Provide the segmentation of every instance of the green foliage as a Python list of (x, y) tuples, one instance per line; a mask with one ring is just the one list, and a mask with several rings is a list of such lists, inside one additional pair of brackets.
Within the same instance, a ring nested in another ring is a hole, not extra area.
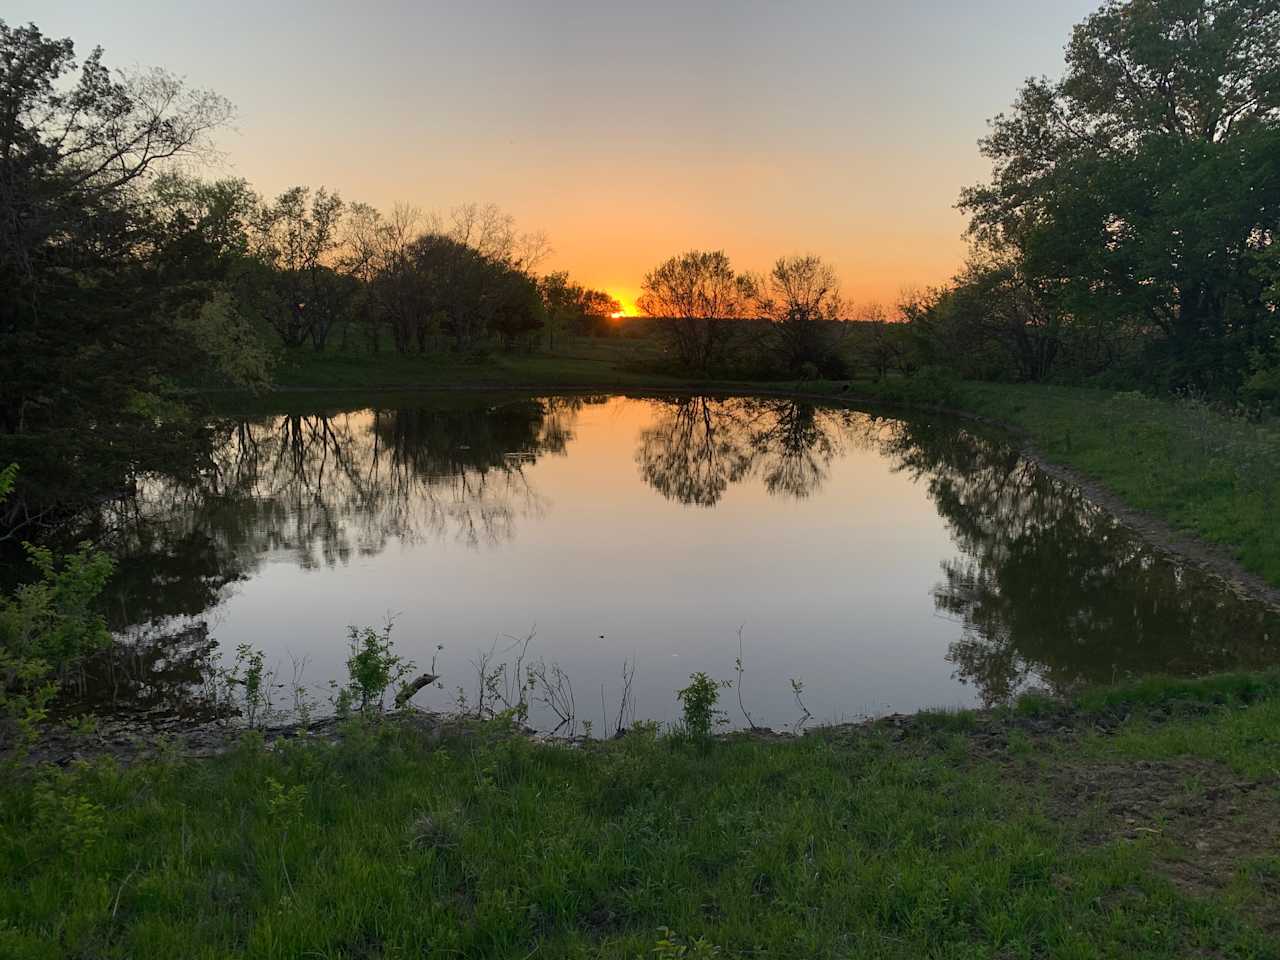
[(682, 706), (683, 714), (682, 719), (684, 730), (698, 738), (708, 738), (715, 727), (728, 722), (723, 712), (717, 708), (721, 690), (731, 687), (731, 681), (716, 681), (704, 672), (698, 672), (691, 675), (689, 685), (677, 691), (676, 695)]
[[(111, 638), (103, 617), (96, 611), (96, 602), (115, 567), (112, 560), (86, 543), (75, 553), (57, 559), (50, 549), (26, 544), (27, 556), (38, 578), (16, 588), (10, 595), (0, 594), (0, 724), (16, 725), (19, 748), (31, 739), (57, 689), (57, 675), (82, 656), (109, 643)], [(18, 471), (14, 465), (0, 471), (0, 504), (12, 487)]]
[[(1063, 788), (1091, 770), (1136, 782), (1162, 766), (1227, 769), (1232, 804), (1261, 817), (1269, 808), (1280, 724), (1280, 701), (1273, 698), (1153, 725), (1140, 705), (1115, 734), (1015, 742), (1027, 762), (1010, 763), (983, 733), (983, 750), (955, 752), (966, 733), (898, 742), (871, 728), (782, 741), (734, 737), (697, 750), (684, 738), (640, 735), (574, 748), (530, 743), (483, 727), (427, 734), (407, 723), (357, 724), (354, 738), (263, 749), (259, 737), (221, 759), (82, 766), (45, 777), (0, 780), (0, 955), (17, 960), (65, 955), (138, 960), (178, 956), (456, 956), (486, 960), (531, 956), (625, 960), (647, 957), (849, 957), (1122, 956), (1154, 960), (1197, 950), (1230, 958), (1274, 955), (1269, 897), (1275, 851), (1260, 850), (1214, 884), (1187, 890), (1170, 861), (1210, 866), (1186, 841), (1232, 828), (1230, 824), (1157, 819), (1132, 839), (1104, 841), (1131, 834), (1132, 809), (1064, 802)], [(1185, 789), (1193, 809), (1201, 794), (1191, 781)]]
[(704, 937), (700, 937), (687, 941), (671, 929), (665, 927), (658, 929), (659, 937), (650, 953), (657, 960), (710, 960), (721, 955), (721, 950)]
[(1247, 407), (1272, 414), (1280, 414), (1280, 341), (1269, 350), (1257, 348), (1250, 353), (1249, 364), (1249, 373), (1240, 390), (1241, 400)]
[(342, 713), (353, 708), (365, 716), (381, 715), (384, 710), (387, 691), (401, 683), (414, 669), (414, 662), (405, 660), (397, 654), (391, 636), (392, 626), (389, 622), (380, 632), (371, 627), (359, 628), (352, 626), (347, 629), (350, 653), (347, 661), (348, 683), (338, 691), (337, 706)]
[[(1190, 0), (1178, 3), (1120, 2), (1108, 2), (1073, 30), (1061, 80), (1028, 80), (1010, 113), (996, 117), (981, 147), (994, 166), (991, 181), (965, 191), (960, 205), (971, 214), (971, 230), (982, 250), (1010, 259), (1074, 342), (1110, 367), (1124, 362), (1130, 380), (1163, 389), (1192, 387), (1226, 397), (1235, 394), (1248, 370), (1250, 352), (1264, 342), (1273, 319), (1265, 251), (1274, 246), (1280, 207), (1280, 88), (1273, 80), (1280, 68), (1280, 23), (1273, 0)], [(1010, 332), (1030, 336), (1037, 330), (1029, 324)]]
[(927, 365), (916, 370), (906, 377), (889, 378), (863, 388), (867, 395), (892, 403), (910, 406), (929, 406), (957, 410), (962, 404), (962, 396), (959, 379), (950, 368), (934, 365)]
[(243, 719), (250, 729), (259, 727), (273, 719), (272, 692), (275, 686), (274, 675), (266, 666), (264, 653), (243, 642), (237, 646), (232, 665), (221, 671), (218, 678), (225, 695), (229, 710)]
[(103, 806), (72, 790), (61, 789), (56, 778), (47, 776), (39, 779), (34, 784), (32, 798), (34, 828), (53, 849), (65, 856), (79, 861), (96, 844), (106, 836), (106, 811)]
[(25, 467), (19, 495), (30, 508), (22, 516), (71, 512), (108, 490), (119, 490), (128, 474), (166, 459), (174, 465), (180, 433), (169, 420), (156, 421), (138, 413), (134, 397), (162, 393), (173, 378), (196, 374), (206, 357), (173, 317), (190, 313), (208, 297), (204, 280), (189, 269), (198, 259), (147, 194), (162, 157), (179, 161), (200, 150), (230, 114), (230, 104), (213, 94), (188, 88), (178, 78), (157, 70), (121, 74), (107, 69), (100, 48), (77, 61), (71, 40), (45, 37), (35, 25), (11, 27), (0, 20), (0, 115), (7, 117), (0, 162), (0, 266), (0, 440)]
[(301, 819), (308, 792), (304, 784), (296, 784), (287, 788), (273, 777), (266, 777), (267, 794), (267, 806), (268, 818), (277, 825), (284, 826)]
[(1093, 711), (1119, 707), (1134, 708), (1175, 708), (1189, 706), (1239, 707), (1275, 699), (1280, 695), (1280, 670), (1258, 673), (1225, 673), (1203, 678), (1148, 677), (1133, 682), (1089, 690), (1077, 697), (1075, 702), (1083, 709)]

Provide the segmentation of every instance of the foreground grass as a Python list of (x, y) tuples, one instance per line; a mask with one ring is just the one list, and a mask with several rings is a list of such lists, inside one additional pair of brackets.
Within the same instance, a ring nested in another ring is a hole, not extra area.
[[(1280, 889), (1280, 833), (1236, 854), (1216, 882), (1189, 888), (1169, 866), (1199, 855), (1194, 833), (1156, 815), (1121, 836), (1107, 795), (1063, 807), (1060, 789), (1105, 761), (1104, 787), (1134, 763), (1138, 785), (1166, 769), (1165, 793), (1211, 796), (1213, 770), (1254, 789), (1239, 816), (1274, 823), (1279, 809), (1280, 701), (1275, 677), (1264, 683), (1179, 684), (1098, 702), (1129, 717), (1112, 733), (1041, 737), (1007, 723), (997, 737), (978, 738), (992, 720), (970, 714), (923, 715), (909, 730), (831, 731), (792, 741), (733, 739), (709, 743), (639, 734), (587, 749), (535, 745), (486, 727), (441, 736), (396, 725), (354, 726), (340, 745), (302, 744), (267, 751), (251, 736), (235, 754), (213, 761), (165, 760), (123, 770), (103, 765), (11, 779), (0, 790), (0, 957), (583, 957), (702, 956), (749, 957), (1280, 957), (1273, 906)], [(1029, 723), (1047, 705), (1028, 702)]]

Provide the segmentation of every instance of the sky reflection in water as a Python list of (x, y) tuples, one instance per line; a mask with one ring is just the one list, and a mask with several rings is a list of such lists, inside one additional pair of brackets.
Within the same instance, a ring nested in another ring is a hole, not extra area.
[[(435, 656), (445, 688), (418, 695), (422, 706), (446, 709), (462, 685), (474, 699), (476, 656), (536, 631), (529, 655), (562, 665), (573, 684), (580, 718), (614, 723), (624, 660), (635, 660), (636, 715), (669, 721), (678, 714), (673, 692), (696, 670), (731, 679), (742, 627), (745, 701), (757, 723), (786, 727), (799, 716), (789, 680), (803, 680), (806, 702), (818, 720), (999, 701), (1034, 683), (1056, 688), (1148, 672), (1183, 673), (1276, 662), (1275, 623), (1203, 575), (1161, 558), (1064, 485), (1040, 473), (999, 435), (938, 416), (902, 420), (786, 399), (401, 397), (392, 406), (220, 419), (217, 461), (196, 486), (153, 477), (131, 508), (113, 615), (126, 634), (157, 636), (203, 621), (224, 652), (243, 642), (264, 649), (286, 680), (303, 659), (307, 681), (319, 688), (344, 673), (346, 625), (381, 623), (391, 614), (401, 650), (425, 668)], [(183, 675), (182, 649), (191, 649), (190, 675), (210, 659), (189, 631), (164, 664), (168, 677)]]

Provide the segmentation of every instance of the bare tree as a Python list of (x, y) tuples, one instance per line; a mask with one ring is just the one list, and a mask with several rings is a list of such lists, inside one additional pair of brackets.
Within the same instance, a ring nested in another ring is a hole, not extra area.
[(646, 275), (637, 304), (644, 312), (663, 321), (663, 330), (679, 362), (685, 367), (705, 371), (723, 359), (733, 335), (730, 321), (741, 318), (745, 313), (750, 284), (734, 272), (728, 257), (723, 251), (692, 251), (668, 260)]
[(839, 282), (833, 267), (816, 255), (780, 257), (767, 276), (750, 279), (750, 288), (753, 302), (759, 313), (773, 322), (781, 354), (790, 369), (797, 371), (810, 364), (822, 372), (834, 354), (835, 326), (844, 308)]
[(472, 248), (487, 258), (526, 273), (531, 272), (552, 253), (548, 238), (541, 232), (518, 232), (514, 217), (494, 204), (467, 203), (451, 208), (446, 222), (442, 224), (439, 217), (434, 217), (428, 232), (439, 232), (458, 243)]
[(299, 186), (285, 191), (272, 203), (262, 205), (253, 221), (251, 233), (252, 250), (268, 272), (261, 310), (287, 346), (296, 347), (310, 340), (315, 349), (322, 349), (352, 290), (337, 271), (344, 204), (338, 194)]

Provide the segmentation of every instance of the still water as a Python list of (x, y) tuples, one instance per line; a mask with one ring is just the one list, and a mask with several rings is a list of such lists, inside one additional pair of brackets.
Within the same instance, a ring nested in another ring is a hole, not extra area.
[[(478, 661), (513, 661), (532, 634), (523, 662), (559, 666), (572, 685), (577, 717), (612, 729), (622, 699), (624, 663), (634, 667), (629, 713), (667, 721), (679, 715), (674, 693), (695, 670), (732, 680), (741, 649), (743, 702), (757, 724), (791, 727), (802, 715), (792, 680), (817, 722), (931, 707), (994, 704), (1031, 685), (1061, 689), (1151, 672), (1188, 674), (1279, 660), (1274, 619), (1204, 575), (1148, 548), (1070, 487), (1043, 474), (1000, 434), (940, 416), (900, 419), (786, 398), (401, 397), (356, 407), (298, 399), (289, 413), (215, 419), (216, 456), (197, 479), (147, 478), (134, 501), (113, 518), (123, 558), (112, 596), (112, 623), (135, 651), (131, 669), (98, 683), (118, 704), (170, 709), (176, 694), (241, 643), (263, 650), (282, 683), (301, 675), (319, 698), (345, 671), (347, 625), (379, 625), (392, 617), (399, 651), (443, 678), (414, 701), (426, 708), (449, 709), (462, 691), (475, 704)], [(742, 723), (735, 690), (723, 699), (732, 721)], [(534, 703), (534, 724), (553, 726), (550, 712)]]

